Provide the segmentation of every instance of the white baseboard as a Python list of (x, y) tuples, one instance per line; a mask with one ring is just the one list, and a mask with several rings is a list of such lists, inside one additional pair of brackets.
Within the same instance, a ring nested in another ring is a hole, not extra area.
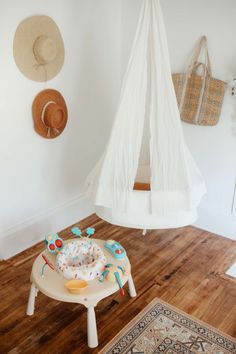
[(230, 276), (234, 278), (236, 278), (236, 261), (226, 272), (225, 274)]
[[(43, 240), (45, 235), (49, 233), (55, 233), (90, 215), (94, 212), (94, 207), (84, 194), (82, 194), (53, 209), (43, 214), (30, 219), (8, 230), (2, 231), (0, 234), (0, 259), (7, 259)], [(229, 215), (219, 215), (212, 212), (201, 209), (199, 211), (199, 217), (195, 225), (200, 228), (231, 239), (236, 241), (236, 220)]]
[(222, 236), (236, 241), (236, 222), (235, 218), (231, 215), (227, 215), (216, 213), (212, 211), (200, 208), (198, 212), (199, 216), (197, 222), (193, 225), (207, 231), (212, 232), (220, 236)]
[(84, 194), (82, 194), (51, 210), (39, 216), (37, 216), (18, 225), (0, 233), (0, 259), (7, 259), (43, 240), (46, 234), (51, 233), (55, 233), (77, 222), (90, 215), (95, 211), (92, 205)]

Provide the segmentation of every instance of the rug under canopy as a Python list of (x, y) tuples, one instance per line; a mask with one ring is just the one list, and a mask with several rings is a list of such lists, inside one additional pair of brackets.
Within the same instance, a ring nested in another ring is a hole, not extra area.
[(196, 209), (206, 189), (203, 179), (185, 143), (171, 73), (167, 41), (163, 18), (159, 0), (144, 0), (128, 65), (127, 71), (125, 75), (119, 103), (112, 131), (104, 154), (87, 179), (87, 190), (95, 205), (98, 215), (104, 219), (114, 224), (140, 228), (163, 228), (184, 226), (195, 221), (197, 217)]

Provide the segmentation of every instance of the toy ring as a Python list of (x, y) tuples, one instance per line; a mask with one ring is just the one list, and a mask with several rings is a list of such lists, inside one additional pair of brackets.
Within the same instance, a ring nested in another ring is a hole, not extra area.
[(102, 250), (94, 241), (90, 240), (79, 239), (69, 243), (65, 245), (62, 251), (58, 254), (56, 263), (57, 267), (57, 271), (66, 279), (79, 279), (87, 281), (92, 280), (100, 276), (104, 269), (106, 263), (106, 259)]

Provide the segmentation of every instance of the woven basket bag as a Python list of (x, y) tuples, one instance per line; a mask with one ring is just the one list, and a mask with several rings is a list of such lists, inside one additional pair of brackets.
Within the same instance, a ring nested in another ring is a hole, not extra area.
[[(221, 109), (225, 93), (226, 83), (212, 77), (211, 65), (208, 52), (207, 43), (207, 39), (204, 35), (198, 43), (194, 50), (193, 55), (185, 74), (173, 74), (172, 76), (176, 94), (181, 117), (182, 120), (189, 123), (200, 125), (205, 125), (212, 126), (217, 124), (221, 113)], [(205, 55), (205, 63), (199, 62), (199, 57), (203, 51)], [(197, 72), (201, 69), (203, 74), (201, 76)]]

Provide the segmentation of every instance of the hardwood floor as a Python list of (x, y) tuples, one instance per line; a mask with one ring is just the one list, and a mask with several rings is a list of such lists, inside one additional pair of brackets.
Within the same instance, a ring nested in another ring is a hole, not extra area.
[[(127, 250), (132, 266), (132, 272), (138, 294), (137, 298), (122, 297), (117, 293), (99, 303), (96, 310), (98, 333), (100, 345), (98, 349), (92, 350), (88, 349), (86, 341), (86, 309), (80, 305), (62, 303), (52, 300), (40, 293), (36, 300), (36, 310), (34, 316), (30, 317), (25, 314), (30, 283), (29, 278), (32, 265), (35, 258), (44, 248), (44, 242), (31, 248), (7, 261), (0, 261), (0, 353), (61, 353), (65, 354), (76, 353), (83, 354), (96, 353), (156, 296), (236, 338), (236, 280), (228, 278), (223, 273), (236, 259), (236, 242), (220, 237), (208, 232), (192, 227), (169, 230), (150, 231), (143, 237), (140, 230), (116, 227), (109, 224), (93, 215), (78, 224), (83, 228), (93, 225), (96, 229), (95, 238), (108, 239), (117, 239)], [(72, 233), (69, 228), (59, 233), (64, 239), (72, 237)]]

